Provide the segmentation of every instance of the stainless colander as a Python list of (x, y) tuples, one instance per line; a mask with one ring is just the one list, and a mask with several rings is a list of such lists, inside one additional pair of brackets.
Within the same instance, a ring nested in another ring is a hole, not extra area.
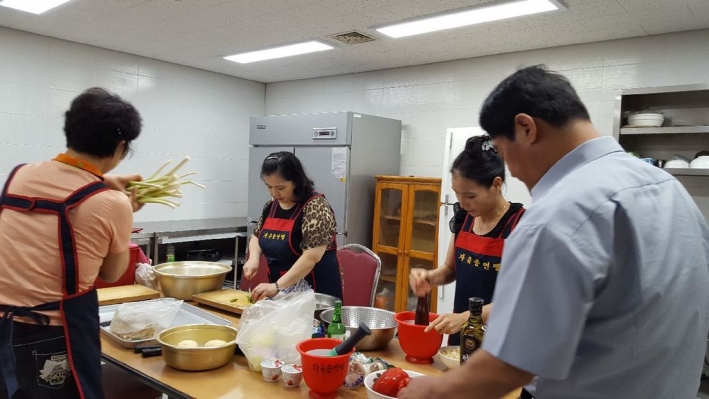
[[(364, 322), (370, 329), (372, 334), (361, 340), (356, 346), (358, 351), (365, 351), (382, 349), (388, 345), (395, 335), (397, 324), (394, 318), (394, 312), (377, 308), (354, 306), (342, 306), (342, 313), (343, 323), (349, 332), (354, 334), (360, 322)], [(323, 311), (320, 315), (321, 320), (326, 324), (331, 323), (334, 308), (330, 308)]]

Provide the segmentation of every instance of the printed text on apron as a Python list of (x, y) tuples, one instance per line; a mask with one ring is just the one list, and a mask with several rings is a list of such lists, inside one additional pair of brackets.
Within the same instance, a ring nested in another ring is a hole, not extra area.
[[(481, 297), (488, 305), (492, 300), (497, 276), (500, 269), (504, 240), (515, 226), (524, 211), (519, 211), (509, 219), (504, 227), (496, 237), (486, 237), (477, 235), (473, 231), (474, 219), (471, 215), (467, 214), (455, 242), (456, 286), (454, 300), (454, 313), (461, 313), (468, 310), (468, 298), (473, 297)], [(449, 336), (449, 345), (458, 345), (460, 341), (459, 334)]]

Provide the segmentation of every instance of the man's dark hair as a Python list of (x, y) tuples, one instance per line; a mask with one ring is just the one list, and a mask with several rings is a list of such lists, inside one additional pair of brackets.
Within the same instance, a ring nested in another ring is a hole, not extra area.
[(483, 103), (479, 120), (480, 126), (492, 137), (504, 136), (510, 140), (514, 140), (514, 116), (523, 113), (542, 120), (557, 128), (562, 127), (572, 120), (590, 120), (588, 111), (567, 79), (562, 75), (549, 71), (542, 65), (538, 65), (520, 69), (499, 83)]
[(134, 106), (120, 97), (101, 88), (89, 88), (73, 100), (69, 109), (65, 114), (65, 120), (64, 129), (68, 147), (78, 152), (100, 158), (108, 158), (114, 155), (117, 148), (121, 141), (125, 141), (124, 157), (131, 151), (130, 143), (139, 136), (142, 125), (142, 119)]

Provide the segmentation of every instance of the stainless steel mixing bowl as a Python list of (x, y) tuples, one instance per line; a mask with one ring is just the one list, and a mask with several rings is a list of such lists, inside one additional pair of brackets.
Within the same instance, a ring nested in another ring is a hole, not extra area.
[(205, 292), (222, 289), (226, 274), (233, 268), (228, 265), (216, 262), (188, 261), (182, 262), (173, 262), (156, 265), (154, 268), (155, 273), (159, 276), (160, 287), (165, 297), (170, 297), (185, 300), (191, 300), (193, 295)]
[[(370, 329), (372, 333), (360, 341), (356, 346), (358, 351), (365, 351), (382, 349), (388, 345), (394, 337), (396, 332), (397, 324), (394, 318), (394, 312), (377, 308), (370, 307), (348, 306), (342, 306), (342, 313), (343, 323), (350, 333), (354, 333), (361, 322), (364, 322)], [(323, 311), (320, 315), (321, 320), (327, 324), (331, 323), (334, 307)]]
[(324, 310), (335, 307), (335, 302), (338, 298), (334, 296), (329, 295), (320, 293), (315, 293), (316, 306), (314, 316), (316, 319), (320, 320), (320, 315)]
[[(188, 371), (198, 371), (209, 370), (224, 366), (232, 360), (236, 345), (237, 330), (229, 326), (201, 324), (174, 327), (164, 330), (157, 335), (157, 340), (161, 347), (162, 355), (166, 364), (176, 369)], [(177, 346), (182, 340), (195, 340), (201, 347), (187, 348)], [(222, 340), (228, 343), (224, 346), (214, 347), (204, 347), (204, 343), (211, 340)]]

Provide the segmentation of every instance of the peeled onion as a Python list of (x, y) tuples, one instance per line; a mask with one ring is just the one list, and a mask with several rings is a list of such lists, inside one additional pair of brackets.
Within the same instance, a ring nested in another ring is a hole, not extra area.
[(216, 340), (211, 340), (206, 342), (204, 346), (205, 347), (217, 347), (226, 346), (227, 344), (227, 342), (223, 340), (215, 339)]
[(199, 347), (199, 345), (196, 341), (192, 340), (183, 340), (179, 342), (177, 346), (181, 348), (195, 348)]

